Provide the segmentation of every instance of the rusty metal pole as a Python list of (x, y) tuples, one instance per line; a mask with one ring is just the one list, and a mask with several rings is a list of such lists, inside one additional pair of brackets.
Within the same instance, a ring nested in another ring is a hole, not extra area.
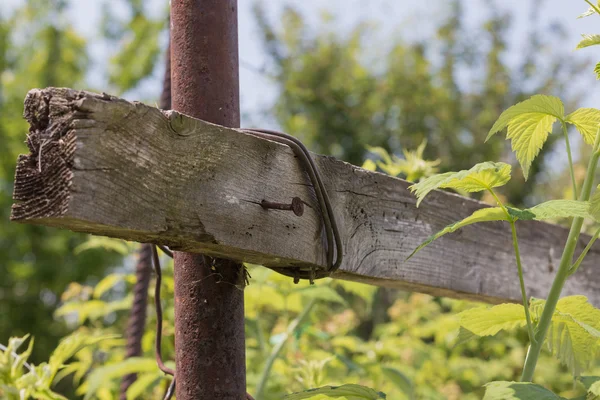
[[(230, 261), (211, 258), (196, 254), (175, 252), (175, 289), (176, 396), (178, 400), (216, 399), (221, 400), (246, 399), (243, 284), (244, 272), (242, 265)], [(240, 120), (239, 107), (238, 35), (237, 30), (237, 0), (171, 0), (171, 33), (172, 105), (174, 110), (208, 121), (230, 127), (239, 127)]]

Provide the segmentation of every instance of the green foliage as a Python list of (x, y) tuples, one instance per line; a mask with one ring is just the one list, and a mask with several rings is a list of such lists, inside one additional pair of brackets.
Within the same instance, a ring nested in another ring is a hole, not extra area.
[(511, 140), (512, 149), (523, 169), (523, 176), (527, 179), (532, 162), (539, 153), (548, 136), (552, 129), (553, 123), (557, 120), (564, 121), (564, 107), (560, 99), (553, 96), (536, 95), (511, 107), (504, 111), (489, 131), (486, 141), (496, 133), (507, 128), (507, 139)]
[[(0, 14), (0, 116), (0, 313), (0, 343), (7, 343), (10, 337), (30, 334), (37, 339), (30, 358), (35, 363), (46, 360), (61, 338), (71, 331), (65, 324), (53, 318), (53, 314), (60, 301), (60, 295), (70, 282), (96, 281), (102, 277), (108, 269), (121, 263), (122, 255), (96, 250), (91, 250), (75, 255), (73, 250), (86, 241), (86, 235), (61, 230), (11, 223), (9, 217), (11, 207), (15, 166), (19, 154), (28, 152), (24, 142), (28, 127), (22, 117), (24, 96), (30, 88), (54, 86), (86, 88), (86, 76), (90, 66), (87, 41), (75, 28), (69, 15), (69, 6), (66, 1), (29, 0), (13, 2), (14, 7), (2, 7)], [(67, 390), (62, 390), (68, 397), (72, 394)]]
[(285, 400), (296, 400), (309, 399), (317, 397), (321, 399), (326, 398), (343, 398), (349, 400), (359, 400), (364, 399), (369, 400), (386, 399), (385, 393), (377, 392), (372, 389), (363, 386), (351, 384), (339, 386), (330, 386), (312, 389), (307, 390), (299, 393), (294, 393), (284, 397)]
[[(114, 0), (104, 2), (101, 28), (108, 45), (118, 49), (112, 56), (108, 68), (108, 79), (113, 88), (113, 92), (121, 93), (136, 88), (143, 80), (151, 75), (159, 63), (161, 52), (161, 47), (158, 39), (160, 34), (167, 26), (168, 18), (153, 19), (149, 16), (147, 8), (141, 0), (130, 0), (120, 1), (129, 9), (127, 18), (122, 18), (120, 13), (115, 12)], [(168, 16), (167, 7), (162, 15)]]
[(521, 210), (509, 207), (508, 211), (515, 221), (518, 220), (540, 220), (577, 217), (594, 219), (590, 212), (590, 203), (586, 201), (564, 200), (550, 200), (527, 209)]
[[(505, 160), (508, 155), (504, 144), (495, 141), (485, 146), (481, 132), (489, 130), (501, 110), (536, 93), (564, 93), (564, 86), (585, 67), (571, 62), (565, 64), (563, 55), (554, 51), (564, 39), (546, 29), (540, 13), (533, 13), (528, 25), (530, 34), (521, 38), (526, 50), (511, 54), (511, 64), (506, 63), (512, 15), (504, 12), (499, 1), (485, 2), (488, 18), (474, 25), (467, 20), (468, 1), (442, 2), (436, 11), (443, 19), (434, 34), (415, 43), (403, 33), (413, 32), (409, 25), (391, 35), (374, 29), (365, 22), (339, 30), (339, 22), (332, 16), (323, 19), (321, 24), (309, 20), (289, 2), (280, 14), (273, 15), (272, 8), (264, 1), (257, 4), (256, 13), (264, 48), (269, 58), (264, 64), (265, 76), (276, 85), (278, 95), (265, 113), (269, 118), (273, 115), (283, 130), (298, 137), (316, 152), (332, 155), (358, 165), (364, 161), (366, 146), (381, 147), (391, 154), (400, 154), (406, 149), (414, 149), (426, 139), (428, 144), (423, 155), (428, 160), (442, 159), (439, 168), (442, 172), (461, 170), (486, 160)], [(510, 203), (521, 206), (535, 188), (524, 185), (522, 180), (513, 180), (505, 191)], [(554, 149), (555, 137), (550, 137), (530, 170), (530, 180), (536, 181), (545, 158)], [(576, 99), (571, 97), (566, 104), (571, 107)], [(535, 57), (543, 51), (545, 57)]]
[(531, 383), (515, 382), (492, 382), (486, 385), (486, 392), (483, 399), (488, 400), (564, 400), (564, 398), (557, 395), (539, 385)]
[[(600, 344), (600, 311), (591, 305), (585, 296), (569, 296), (559, 300), (554, 313), (546, 342), (549, 350), (577, 376), (585, 369), (589, 368), (592, 362), (596, 360)], [(535, 300), (531, 307), (534, 320), (539, 319), (545, 301)]]
[(582, 34), (582, 38), (583, 38), (578, 44), (576, 48), (579, 49), (583, 48), (600, 44), (600, 35), (594, 34)]
[(522, 305), (512, 304), (500, 304), (490, 308), (482, 307), (474, 308), (464, 311), (458, 315), (462, 327), (479, 336), (488, 336), (497, 334), (500, 330), (511, 330), (523, 327), (526, 325), (525, 313)]
[(435, 189), (442, 188), (448, 188), (470, 192), (477, 192), (491, 189), (505, 184), (510, 180), (511, 168), (509, 164), (498, 162), (486, 162), (475, 165), (470, 169), (457, 172), (449, 172), (432, 176), (410, 186), (410, 190), (414, 193), (417, 198), (417, 207), (426, 195)]
[(83, 331), (78, 331), (61, 340), (59, 344), (50, 357), (49, 361), (36, 365), (27, 363), (33, 348), (33, 339), (29, 341), (29, 345), (25, 351), (18, 353), (19, 348), (25, 343), (29, 336), (9, 339), (8, 346), (0, 348), (0, 396), (7, 400), (18, 400), (32, 398), (50, 400), (66, 400), (67, 398), (55, 392), (51, 388), (54, 383), (59, 380), (57, 376), (61, 370), (68, 369), (77, 364), (67, 364), (67, 361), (87, 347), (92, 346), (104, 340), (113, 339), (115, 335), (92, 335)]
[[(551, 327), (545, 342), (549, 351), (553, 354), (577, 377), (583, 369), (589, 368), (600, 350), (600, 311), (592, 306), (584, 296), (569, 296), (559, 300), (551, 320)], [(502, 330), (514, 330), (526, 326), (526, 320), (523, 306), (514, 304), (501, 304), (490, 308), (484, 307), (479, 307), (466, 310), (459, 314), (460, 324), (470, 334), (481, 336), (495, 335)], [(544, 300), (534, 299), (531, 303), (530, 308), (534, 323), (538, 323), (545, 304)]]
[[(437, 162), (423, 160), (444, 158), (440, 171), (460, 170), (487, 159), (506, 159), (502, 142), (483, 147), (480, 132), (489, 128), (500, 109), (535, 92), (555, 93), (577, 70), (564, 67), (561, 58), (519, 59), (524, 74), (515, 74), (502, 62), (510, 18), (493, 11), (482, 32), (466, 34), (460, 1), (453, 4), (450, 16), (438, 30), (441, 60), (427, 58), (432, 49), (425, 44), (411, 44), (400, 39), (390, 44), (391, 51), (368, 54), (377, 47), (364, 40), (366, 31), (361, 26), (349, 34), (314, 28), (290, 8), (283, 14), (284, 28), (277, 31), (258, 13), (264, 41), (275, 67), (274, 79), (281, 91), (275, 103), (277, 122), (286, 130), (299, 136), (317, 151), (334, 154), (356, 163), (362, 162), (369, 143), (381, 158), (371, 164), (387, 173), (416, 181), (429, 175), (438, 168)], [(248, 383), (251, 394), (265, 377), (264, 400), (280, 399), (287, 393), (304, 391), (310, 387), (354, 382), (386, 392), (391, 399), (476, 400), (482, 397), (481, 385), (492, 380), (517, 380), (524, 354), (525, 337), (496, 336), (460, 344), (455, 333), (459, 324), (454, 314), (474, 306), (469, 303), (414, 294), (387, 292), (353, 282), (319, 282), (316, 287), (293, 286), (290, 281), (264, 268), (251, 267), (252, 283), (246, 290)], [(124, 331), (133, 277), (126, 273), (131, 262), (122, 263), (123, 242), (88, 239), (82, 235), (0, 222), (0, 291), (4, 297), (0, 307), (0, 339), (33, 330), (44, 360), (67, 327), (109, 336)], [(16, 155), (24, 151), (23, 134), (28, 129), (20, 118), (23, 95), (31, 86), (86, 86), (87, 42), (68, 24), (64, 12), (66, 2), (30, 1), (13, 15), (0, 18), (0, 105), (8, 117), (0, 119), (0, 221), (7, 221)], [(122, 339), (108, 339), (79, 350), (56, 374), (55, 381), (73, 384), (90, 399), (116, 399), (122, 373), (138, 371), (138, 380), (128, 391), (127, 398), (162, 399), (166, 380), (152, 364), (155, 315), (150, 312), (140, 358), (124, 361), (125, 347)], [(106, 46), (112, 49), (107, 79), (116, 93), (138, 89), (157, 63), (158, 36), (166, 20), (150, 18), (142, 0), (109, 1), (103, 26)], [(550, 358), (544, 358), (539, 382), (568, 397), (581, 393), (572, 388), (569, 373)], [(165, 359), (173, 358), (173, 285), (171, 263), (165, 269), (163, 352)], [(532, 192), (515, 179), (506, 188), (510, 203), (519, 205)], [(571, 120), (585, 137), (596, 115), (574, 115)], [(545, 153), (551, 151), (552, 136), (530, 166), (530, 181), (538, 174)], [(106, 276), (107, 268), (123, 263), (125, 271)], [(460, 74), (473, 77), (472, 84), (460, 85), (455, 77)], [(127, 11), (116, 18), (111, 9), (120, 5)], [(465, 180), (475, 188), (490, 176), (478, 176), (480, 182)], [(542, 49), (546, 35), (539, 35), (535, 45)], [(39, 303), (40, 293), (50, 300)], [(539, 33), (532, 28), (532, 42)], [(390, 154), (404, 154), (404, 160)], [(415, 152), (406, 151), (420, 144)]]
[(374, 162), (369, 159), (363, 164), (363, 168), (371, 170), (378, 168), (389, 175), (394, 176), (403, 175), (407, 181), (415, 182), (425, 177), (431, 176), (437, 172), (437, 167), (440, 163), (440, 160), (429, 161), (424, 159), (424, 151), (427, 144), (425, 139), (414, 151), (403, 149), (404, 158), (400, 158), (395, 155), (390, 156), (386, 149), (379, 147), (366, 146), (369, 152), (376, 155), (381, 159)]
[(595, 137), (597, 133), (600, 122), (600, 110), (592, 108), (581, 108), (566, 116), (565, 122), (574, 125), (580, 133), (587, 144), (593, 145)]
[(600, 377), (594, 376), (583, 376), (579, 377), (579, 381), (583, 384), (588, 392), (588, 400), (597, 400), (597, 397), (600, 397)]
[(155, 357), (138, 358), (140, 357), (133, 357), (125, 360), (94, 369), (92, 373), (86, 378), (86, 382), (79, 387), (78, 394), (85, 394), (84, 400), (95, 398), (98, 393), (104, 387), (110, 386), (115, 381), (120, 380), (123, 376), (133, 373), (140, 374), (143, 379), (136, 387), (130, 388), (127, 394), (128, 398), (135, 398), (134, 394), (144, 393), (153, 387), (162, 380), (166, 378), (162, 372), (157, 368)]

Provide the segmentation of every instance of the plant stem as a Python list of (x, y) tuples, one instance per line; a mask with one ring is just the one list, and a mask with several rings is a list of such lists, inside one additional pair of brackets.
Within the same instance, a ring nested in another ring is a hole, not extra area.
[[(566, 280), (569, 275), (573, 256), (581, 230), (583, 223), (583, 218), (577, 217), (573, 219), (565, 247), (561, 259), (558, 270), (547, 298), (543, 311), (536, 329), (535, 342), (531, 342), (526, 358), (521, 380), (524, 382), (530, 382), (533, 376), (541, 349), (551, 323), (553, 315), (563, 287)], [(590, 159), (580, 198), (581, 201), (588, 201), (590, 197), (598, 161), (600, 154), (599, 150), (600, 146), (600, 128), (596, 134), (592, 156)]]
[(309, 313), (315, 304), (317, 299), (312, 298), (306, 305), (299, 315), (293, 320), (289, 324), (282, 339), (274, 346), (268, 359), (267, 360), (262, 372), (259, 382), (256, 389), (256, 400), (260, 400), (263, 399), (263, 393), (273, 365), (275, 361), (278, 357), (288, 339), (292, 335), (299, 325)]
[(561, 123), (566, 144), (566, 149), (567, 153), (570, 172), (571, 180), (572, 181), (573, 199), (577, 199), (578, 194), (577, 193), (577, 186), (574, 173), (574, 168), (569, 140), (568, 135), (567, 127), (565, 122), (561, 120)]
[(515, 223), (512, 219), (510, 222), (512, 234), (513, 244), (516, 260), (517, 267), (521, 290), (523, 305), (525, 312), (529, 337), (531, 343), (535, 343), (535, 338), (532, 321), (531, 320), (527, 295), (524, 281), (523, 272), (519, 248), (516, 230)]
[(509, 213), (507, 209), (504, 205), (500, 200), (496, 194), (493, 189), (488, 187), (488, 189), (487, 189), (489, 192), (493, 197), (499, 206), (500, 206), (507, 216), (510, 222), (511, 220), (512, 222), (512, 217)]
[(596, 13), (600, 15), (600, 11), (591, 1), (587, 0), (585, 0), (591, 7)]
[(515, 225), (515, 221), (498, 197), (492, 188), (488, 188), (488, 190), (505, 213), (511, 226), (513, 245), (515, 253), (517, 267), (520, 284), (523, 305), (526, 318), (529, 337), (531, 343), (535, 342), (535, 338), (533, 326), (530, 315), (528, 299), (525, 286), (522, 266)]
[(595, 242), (596, 240), (600, 235), (600, 227), (595, 233), (588, 243), (585, 248), (580, 255), (577, 260), (571, 267), (569, 270), (569, 276), (575, 273), (579, 267), (585, 257)]

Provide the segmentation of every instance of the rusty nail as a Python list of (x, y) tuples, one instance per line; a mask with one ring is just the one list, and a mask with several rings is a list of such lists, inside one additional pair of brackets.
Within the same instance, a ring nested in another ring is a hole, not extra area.
[(270, 202), (265, 200), (261, 200), (261, 206), (265, 209), (273, 209), (282, 210), (293, 211), (296, 216), (303, 216), (304, 206), (303, 201), (298, 197), (294, 197), (290, 204)]

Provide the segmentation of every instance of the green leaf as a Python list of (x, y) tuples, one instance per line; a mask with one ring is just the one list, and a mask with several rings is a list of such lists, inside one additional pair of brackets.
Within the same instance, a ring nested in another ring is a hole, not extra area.
[(377, 166), (373, 160), (369, 159), (367, 159), (363, 164), (361, 167), (362, 168), (371, 171), (376, 171)]
[(105, 366), (94, 369), (92, 373), (87, 377), (86, 383), (85, 400), (92, 398), (100, 389), (114, 379), (123, 377), (125, 375), (132, 373), (147, 373), (156, 372), (157, 370), (156, 359), (147, 357), (149, 358), (132, 357), (118, 363), (112, 363)]
[(588, 393), (587, 400), (596, 400), (600, 399), (600, 382), (598, 381), (594, 383), (593, 383), (588, 390)]
[(507, 128), (507, 139), (511, 139), (511, 146), (523, 170), (523, 176), (527, 179), (531, 164), (539, 152), (552, 128), (553, 123), (558, 119), (564, 121), (564, 106), (560, 99), (554, 96), (536, 95), (511, 107), (504, 111), (489, 131), (486, 141), (490, 139), (495, 133)]
[(592, 219), (594, 218), (590, 211), (590, 202), (571, 200), (551, 200), (524, 210), (511, 207), (507, 207), (507, 211), (515, 221), (520, 220), (524, 221), (529, 220), (540, 220), (577, 217)]
[(573, 217), (592, 218), (592, 217), (589, 211), (590, 207), (590, 203), (585, 201), (567, 200), (550, 200), (523, 211), (526, 213), (530, 213), (532, 219), (537, 220), (541, 220), (557, 218), (568, 218)]
[[(576, 376), (593, 362), (598, 351), (600, 340), (600, 311), (590, 304), (585, 296), (570, 296), (562, 298), (558, 301), (555, 313), (553, 315), (550, 328), (546, 340), (546, 344), (551, 352)], [(532, 305), (531, 309), (534, 320), (539, 320), (545, 302), (537, 299)]]
[(129, 248), (127, 245), (127, 243), (122, 240), (99, 236), (90, 236), (90, 238), (86, 241), (81, 244), (74, 249), (74, 254), (77, 255), (85, 251), (93, 249), (103, 249), (109, 251), (113, 251), (118, 253), (122, 255), (127, 255), (129, 252)]
[(392, 367), (382, 366), (381, 369), (385, 377), (399, 389), (403, 393), (407, 395), (407, 397), (412, 398), (413, 396), (413, 384), (411, 380), (403, 373), (397, 369)]
[(467, 342), (479, 336), (477, 335), (465, 328), (465, 327), (461, 326), (458, 331), (456, 337), (456, 342), (454, 343), (454, 347), (458, 346)]
[(462, 220), (447, 226), (444, 229), (429, 237), (412, 252), (407, 258), (408, 261), (412, 256), (435, 240), (444, 235), (455, 231), (465, 226), (479, 222), (498, 221), (508, 221), (508, 217), (501, 207), (490, 207), (477, 210), (470, 216)]
[(486, 391), (483, 400), (565, 400), (559, 396), (539, 385), (531, 383), (521, 382), (495, 381), (485, 385)]
[(368, 400), (386, 399), (386, 395), (381, 392), (377, 392), (370, 388), (355, 384), (348, 384), (340, 386), (327, 386), (313, 389), (309, 389), (302, 392), (293, 393), (285, 396), (283, 400), (296, 400), (309, 399), (318, 395), (324, 395), (330, 398), (339, 398), (343, 397), (349, 400), (370, 399)]
[(596, 75), (597, 80), (600, 80), (600, 62), (599, 62), (595, 65), (594, 72)]
[(590, 145), (593, 145), (598, 128), (600, 124), (600, 110), (593, 108), (580, 108), (567, 116), (564, 122), (574, 125), (583, 137), (585, 142)]
[(435, 189), (442, 188), (448, 188), (467, 191), (468, 192), (476, 192), (486, 190), (506, 184), (510, 179), (511, 169), (511, 165), (500, 162), (484, 162), (475, 165), (471, 169), (454, 172), (449, 172), (432, 176), (410, 186), (409, 189), (414, 193), (417, 198), (417, 207), (426, 195)]
[(102, 295), (124, 279), (124, 274), (116, 273), (112, 273), (114, 274), (110, 274), (101, 280), (94, 288), (93, 297), (99, 299)]
[(469, 309), (462, 312), (458, 315), (460, 319), (460, 325), (469, 331), (479, 336), (491, 336), (496, 334), (501, 330), (510, 330), (526, 326), (526, 319), (524, 309), (522, 305), (514, 304), (500, 304), (490, 308), (486, 307), (481, 307)]
[(595, 14), (595, 11), (593, 7), (589, 7), (588, 10), (578, 16), (577, 19), (580, 19)]
[(578, 44), (576, 48), (576, 49), (580, 49), (583, 48), (600, 44), (600, 35), (596, 34), (582, 34), (582, 38), (583, 38)]
[(85, 347), (92, 345), (104, 340), (120, 337), (117, 335), (90, 335), (80, 332), (76, 332), (61, 340), (49, 359), (48, 365), (50, 369), (52, 378), (63, 365), (66, 361)]

